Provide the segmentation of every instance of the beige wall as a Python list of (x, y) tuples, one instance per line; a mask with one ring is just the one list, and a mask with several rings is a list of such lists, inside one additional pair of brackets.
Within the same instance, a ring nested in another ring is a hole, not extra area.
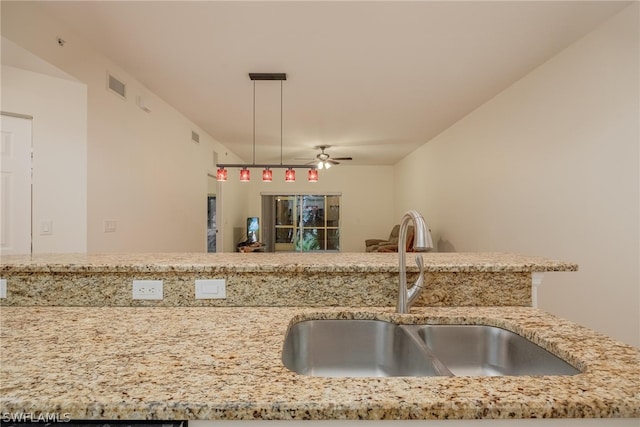
[[(385, 235), (406, 209), (416, 208), (426, 216), (439, 250), (476, 251), (513, 251), (579, 262), (579, 273), (548, 274), (540, 293), (540, 307), (633, 344), (640, 345), (639, 239), (638, 66), (638, 3), (601, 26), (390, 169), (343, 166), (322, 174), (319, 184), (297, 183), (283, 188), (293, 192), (336, 191), (343, 193), (343, 251), (362, 250), (363, 239)], [(87, 195), (87, 247), (89, 251), (205, 251), (207, 174), (214, 173), (213, 152), (230, 154), (218, 160), (230, 164), (240, 160), (114, 64), (66, 31), (67, 45), (62, 49), (54, 42), (60, 27), (28, 2), (2, 3), (2, 34), (78, 79), (87, 86), (87, 185), (80, 180), (69, 185), (64, 191)], [(259, 198), (261, 191), (279, 191), (284, 183), (263, 184), (256, 180), (247, 186), (234, 178), (217, 188), (224, 205), (218, 221), (225, 239), (224, 251), (233, 251), (235, 230), (244, 229), (246, 216), (259, 214)], [(107, 69), (128, 83), (130, 98), (125, 102), (104, 89)], [(118, 232), (109, 234), (102, 231), (104, 219), (118, 220)], [(147, 114), (135, 105), (135, 97), (143, 94), (153, 112)], [(189, 141), (192, 128), (201, 134), (200, 145)]]
[[(87, 218), (86, 222), (87, 248), (89, 252), (134, 251), (206, 251), (206, 199), (208, 191), (207, 174), (215, 174), (213, 151), (221, 153), (221, 160), (234, 163), (239, 160), (231, 151), (216, 141), (155, 95), (112, 62), (95, 51), (70, 31), (64, 30), (66, 43), (64, 47), (57, 46), (56, 40), (61, 26), (42, 13), (30, 2), (2, 4), (2, 32), (3, 36), (67, 73), (86, 85), (88, 93), (86, 120), (86, 179), (73, 182), (63, 191), (86, 194)], [(124, 100), (106, 90), (107, 72), (112, 73), (127, 84), (128, 99)], [(231, 203), (228, 218), (243, 217), (244, 206)], [(117, 232), (104, 233), (104, 220), (117, 220)], [(148, 114), (136, 105), (136, 96), (143, 96), (152, 111)], [(200, 144), (191, 141), (192, 129), (200, 134)], [(56, 165), (56, 156), (46, 157), (49, 165)], [(234, 193), (244, 197), (244, 188), (238, 187)], [(222, 228), (223, 235), (230, 228), (232, 224)]]
[(424, 210), (434, 231), (434, 237), (440, 251), (511, 251), (575, 261), (580, 265), (580, 272), (547, 274), (540, 292), (540, 307), (635, 345), (640, 345), (639, 208), (639, 66), (638, 7), (636, 3), (540, 67), (406, 158), (396, 166), (397, 189), (396, 214), (414, 205)]
[[(32, 244), (34, 253), (69, 252), (85, 252), (87, 248), (87, 196), (86, 123), (87, 89), (84, 84), (39, 73), (3, 65), (1, 82), (2, 96), (0, 110), (32, 116), (33, 177), (32, 200), (33, 235)], [(39, 223), (45, 220), (52, 222), (52, 235), (39, 234)]]

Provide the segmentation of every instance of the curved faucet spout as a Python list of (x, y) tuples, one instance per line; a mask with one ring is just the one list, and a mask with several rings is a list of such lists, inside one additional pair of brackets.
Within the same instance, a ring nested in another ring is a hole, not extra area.
[(424, 265), (422, 255), (416, 255), (416, 263), (419, 268), (419, 276), (416, 282), (409, 288), (407, 287), (406, 274), (406, 264), (405, 260), (406, 256), (407, 234), (409, 223), (412, 222), (414, 226), (414, 241), (413, 248), (417, 251), (430, 251), (433, 247), (433, 243), (426, 222), (420, 213), (414, 210), (411, 210), (405, 213), (400, 224), (398, 247), (399, 259), (399, 291), (397, 307), (397, 312), (403, 314), (409, 313), (410, 307), (420, 294), (422, 290), (424, 279)]

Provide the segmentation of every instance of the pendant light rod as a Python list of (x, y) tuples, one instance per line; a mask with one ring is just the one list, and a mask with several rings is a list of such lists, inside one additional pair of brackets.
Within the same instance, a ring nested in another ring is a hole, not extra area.
[(256, 101), (255, 103), (256, 97), (256, 91), (255, 80), (253, 80), (253, 152), (252, 163), (255, 164), (255, 154), (256, 132), (255, 117), (256, 105)]
[(282, 79), (280, 82), (280, 137), (280, 164), (284, 163), (283, 162), (283, 88)]

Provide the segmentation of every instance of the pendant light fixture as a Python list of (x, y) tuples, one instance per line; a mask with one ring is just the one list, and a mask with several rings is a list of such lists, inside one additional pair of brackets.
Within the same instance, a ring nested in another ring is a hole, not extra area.
[[(241, 168), (240, 173), (240, 182), (246, 182), (250, 181), (250, 168), (262, 168), (262, 182), (272, 182), (274, 172), (270, 169), (286, 169), (285, 174), (285, 182), (295, 182), (295, 169), (300, 168), (309, 169), (308, 178), (309, 182), (318, 182), (318, 171), (315, 166), (310, 167), (307, 165), (289, 164), (283, 164), (283, 150), (282, 152), (283, 143), (283, 81), (287, 79), (286, 73), (249, 73), (249, 77), (253, 82), (253, 141), (252, 164), (217, 164), (218, 167), (216, 177), (218, 181), (223, 182), (227, 181), (227, 168)], [(256, 164), (255, 160), (256, 146), (255, 135), (255, 106), (256, 102), (255, 89), (255, 84), (256, 80), (269, 81), (280, 81), (280, 164)]]
[(285, 173), (285, 182), (295, 182), (295, 170), (292, 168), (288, 168)]
[(216, 177), (217, 181), (226, 182), (227, 180), (227, 170), (223, 167), (217, 169)]
[(243, 182), (249, 182), (250, 180), (250, 170), (245, 167), (243, 167), (240, 171), (240, 181)]

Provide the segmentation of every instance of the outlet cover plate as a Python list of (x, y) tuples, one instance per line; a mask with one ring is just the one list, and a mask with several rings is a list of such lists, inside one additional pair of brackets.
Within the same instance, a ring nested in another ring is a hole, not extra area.
[(226, 298), (226, 279), (196, 279), (195, 282), (195, 299), (222, 299)]
[(135, 300), (163, 300), (163, 280), (133, 280), (132, 289), (132, 298)]
[(6, 299), (7, 297), (7, 280), (5, 279), (0, 279), (0, 299)]
[(103, 229), (104, 233), (115, 233), (117, 230), (117, 221), (115, 220), (104, 220)]

